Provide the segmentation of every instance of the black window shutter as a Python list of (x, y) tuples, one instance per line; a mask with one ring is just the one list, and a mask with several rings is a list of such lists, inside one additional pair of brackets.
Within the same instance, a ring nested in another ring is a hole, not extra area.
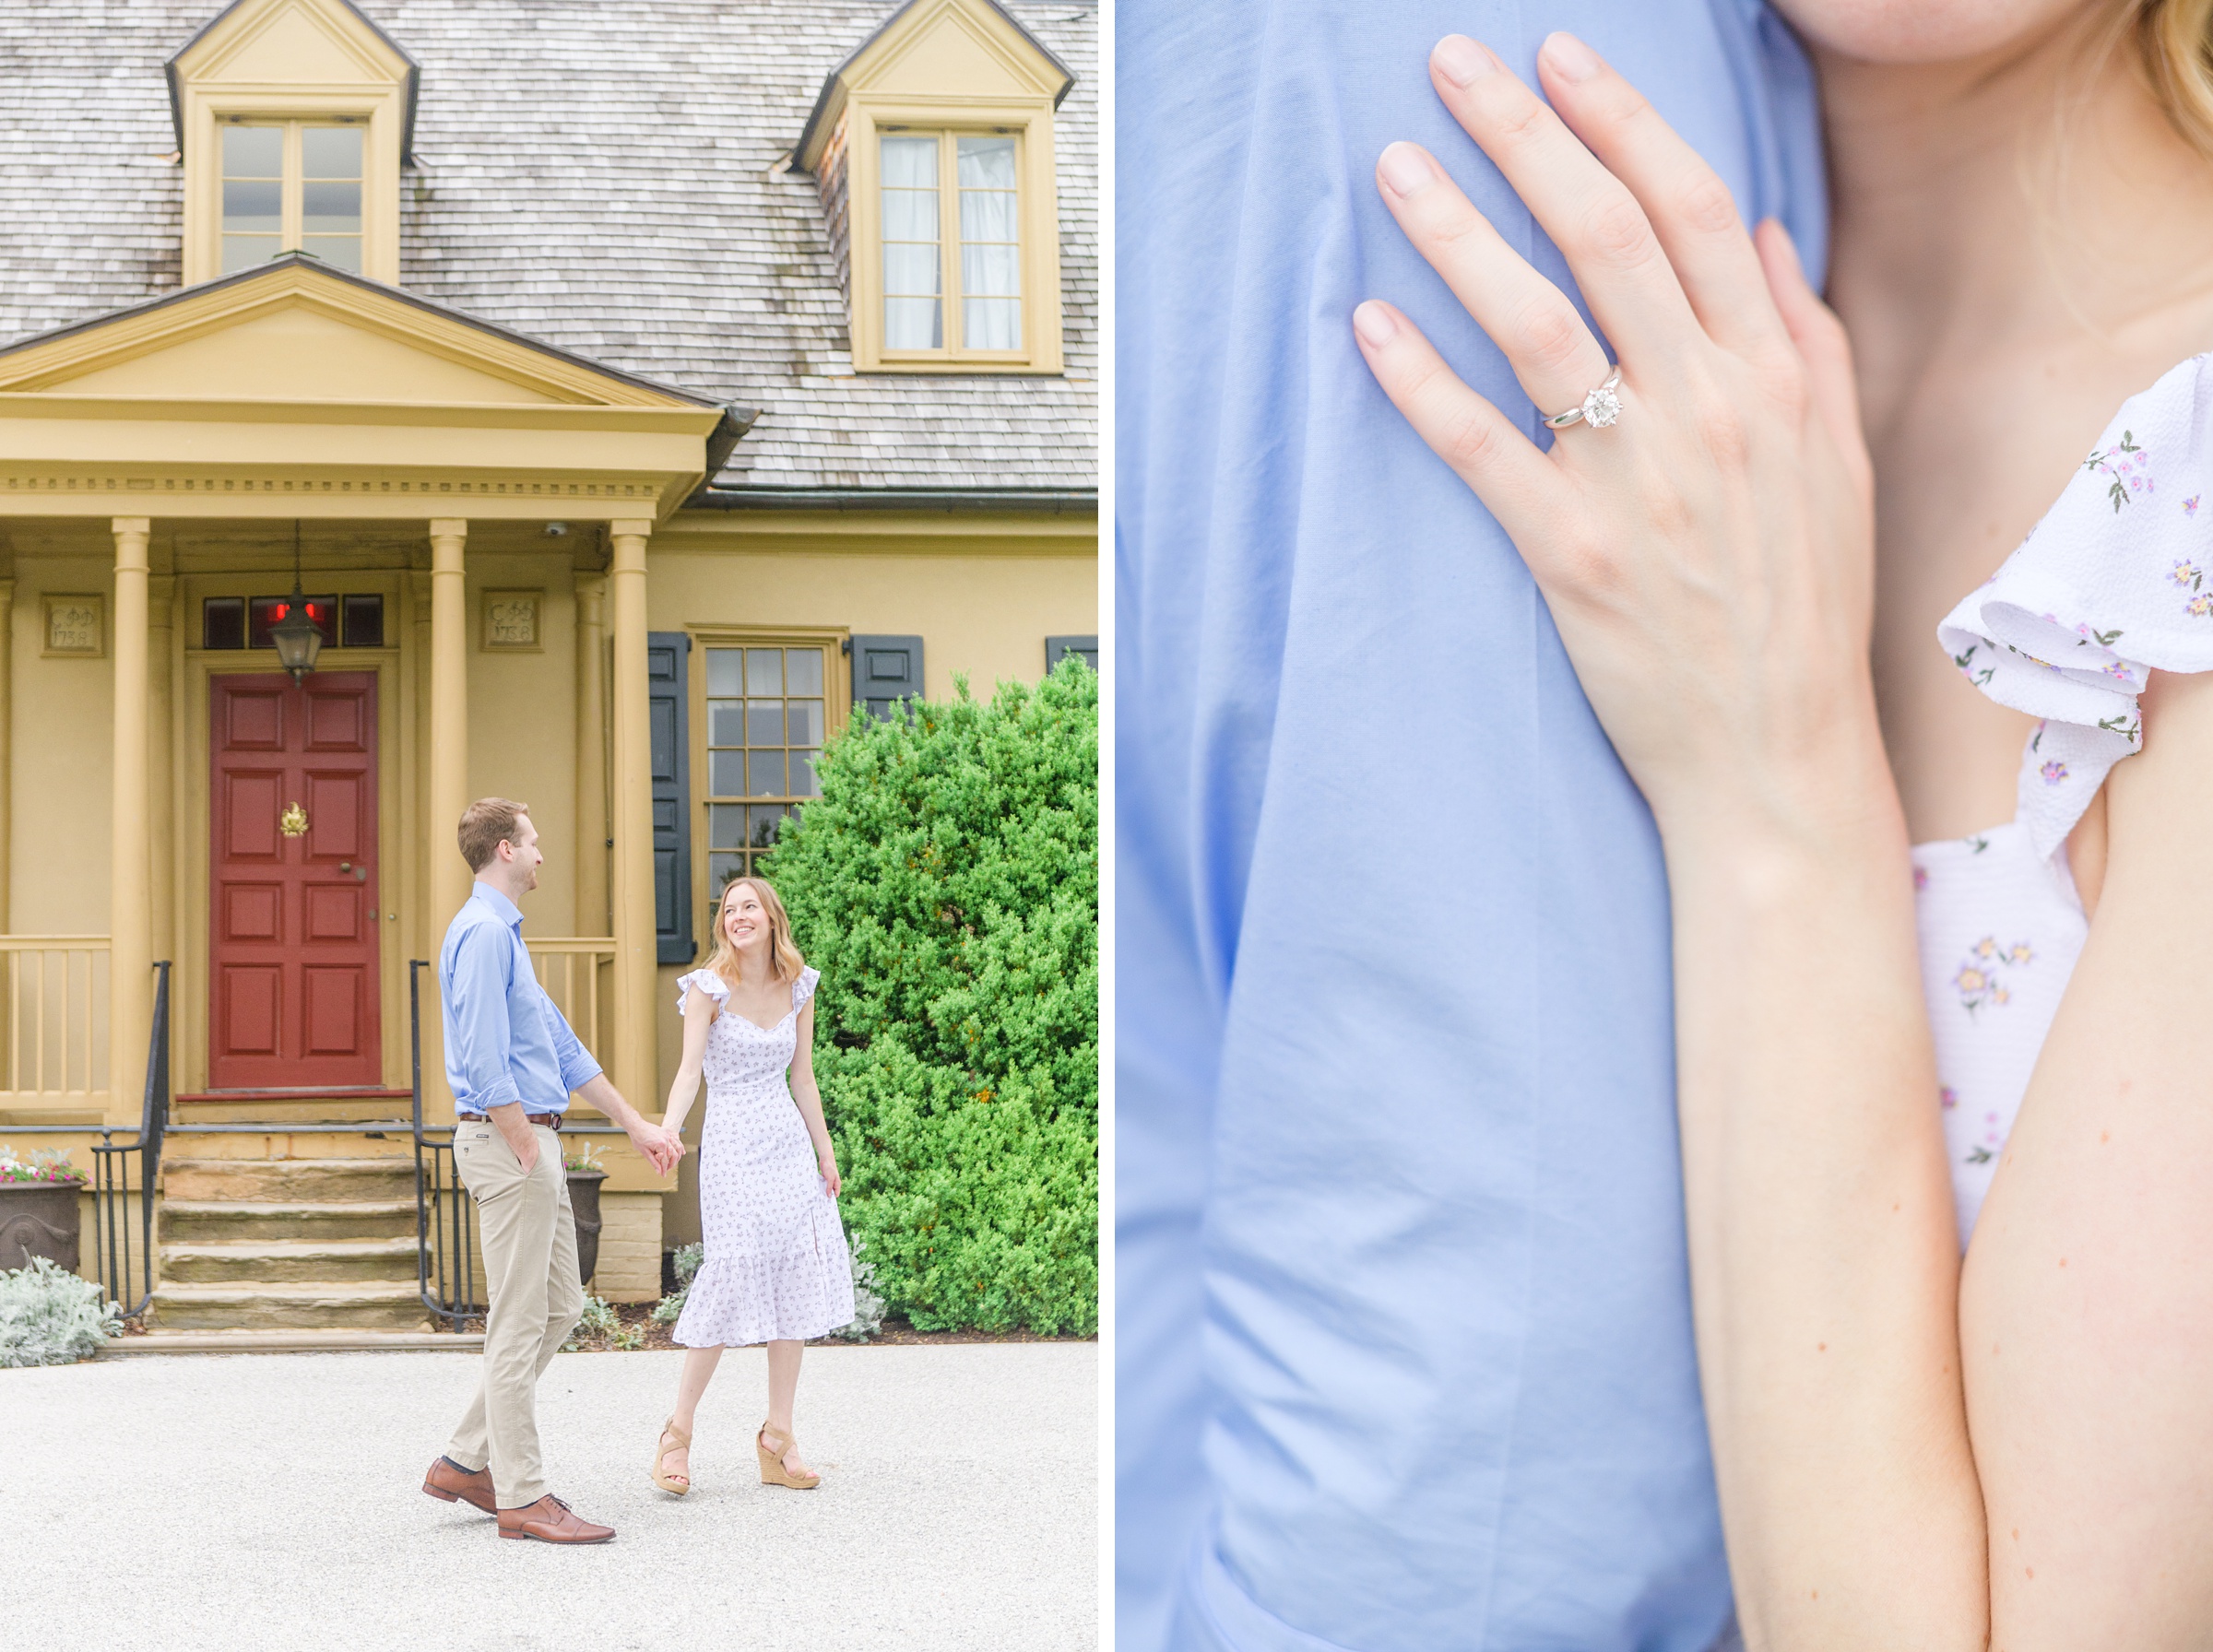
[(850, 639), (852, 667), (852, 703), (855, 711), (881, 718), (888, 715), (895, 700), (919, 696), (924, 692), (923, 640), (920, 636), (856, 635)]
[(684, 632), (648, 632), (648, 658), (655, 892), (658, 962), (689, 963), (695, 958), (691, 888), (688, 713), (688, 657), (691, 641)]
[(1049, 676), (1066, 655), (1073, 654), (1081, 657), (1088, 668), (1095, 673), (1098, 669), (1098, 637), (1095, 634), (1084, 636), (1048, 636), (1046, 640), (1047, 672)]

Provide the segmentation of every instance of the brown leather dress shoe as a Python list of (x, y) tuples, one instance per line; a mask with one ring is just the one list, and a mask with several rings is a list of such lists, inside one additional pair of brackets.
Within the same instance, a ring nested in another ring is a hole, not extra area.
[(447, 1502), (465, 1501), (484, 1513), (497, 1514), (497, 1508), (492, 1480), (487, 1469), (471, 1472), (442, 1455), (429, 1469), (422, 1489), (425, 1493)]
[(558, 1544), (581, 1544), (605, 1542), (615, 1535), (613, 1528), (591, 1524), (575, 1516), (564, 1502), (550, 1493), (534, 1504), (518, 1508), (497, 1510), (498, 1534), (502, 1539), (531, 1539)]

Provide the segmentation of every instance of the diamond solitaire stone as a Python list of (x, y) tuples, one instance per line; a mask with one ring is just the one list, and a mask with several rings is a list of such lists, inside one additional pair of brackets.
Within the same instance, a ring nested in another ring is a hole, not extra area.
[(1591, 425), (1597, 428), (1606, 428), (1616, 422), (1622, 409), (1622, 405), (1615, 388), (1615, 378), (1589, 392), (1582, 405), (1584, 419)]

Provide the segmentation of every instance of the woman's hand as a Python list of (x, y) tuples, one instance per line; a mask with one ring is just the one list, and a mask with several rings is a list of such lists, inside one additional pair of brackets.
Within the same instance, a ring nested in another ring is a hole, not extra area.
[(831, 1197), (837, 1198), (842, 1190), (842, 1183), (833, 1149), (826, 1146), (818, 1151), (818, 1169)]
[[(1842, 327), (1809, 288), (1780, 225), (1746, 235), (1726, 185), (1630, 86), (1570, 35), (1553, 34), (1539, 54), (1548, 107), (1474, 41), (1449, 36), (1430, 58), (1434, 87), (1561, 250), (1620, 360), (1619, 423), (1563, 428), (1548, 454), (1458, 378), (1402, 313), (1380, 301), (1361, 304), (1353, 319), (1362, 351), (1387, 394), (1506, 527), (1537, 581), (1592, 706), (1668, 836), (1714, 821), (1733, 826), (1799, 822), (1808, 806), (1847, 808), (1881, 761), (1867, 658), (1872, 603), (1871, 483)], [(1503, 352), (1542, 415), (1575, 408), (1614, 369), (1569, 300), (1511, 249), (1424, 149), (1402, 142), (1386, 149), (1377, 170), (1381, 195), (1410, 238)]]

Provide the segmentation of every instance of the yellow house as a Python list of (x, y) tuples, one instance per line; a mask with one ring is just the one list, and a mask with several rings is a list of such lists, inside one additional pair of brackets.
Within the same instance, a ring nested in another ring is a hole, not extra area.
[[(83, 0), (0, 20), (8, 53), (43, 70), (15, 87), (0, 154), (0, 1141), (80, 1149), (139, 1124), (164, 963), (168, 1102), (153, 1314), (172, 1326), (420, 1323), (411, 1115), (418, 990), (423, 1115), (447, 1123), (432, 958), (469, 883), (452, 827), (474, 796), (527, 800), (550, 856), (525, 931), (550, 987), (627, 1097), (657, 1114), (677, 1050), (672, 980), (696, 955), (711, 902), (814, 791), (811, 755), (849, 717), (903, 696), (1044, 673), (1062, 651), (1095, 651), (1095, 151), (1088, 5), (744, 0), (703, 38), (681, 0), (553, 9), (513, 0), (421, 9), (396, 0), (149, 0), (127, 12)], [(579, 1113), (609, 1171), (596, 1291), (621, 1301), (657, 1295), (663, 1247), (695, 1230), (691, 1202)]]

